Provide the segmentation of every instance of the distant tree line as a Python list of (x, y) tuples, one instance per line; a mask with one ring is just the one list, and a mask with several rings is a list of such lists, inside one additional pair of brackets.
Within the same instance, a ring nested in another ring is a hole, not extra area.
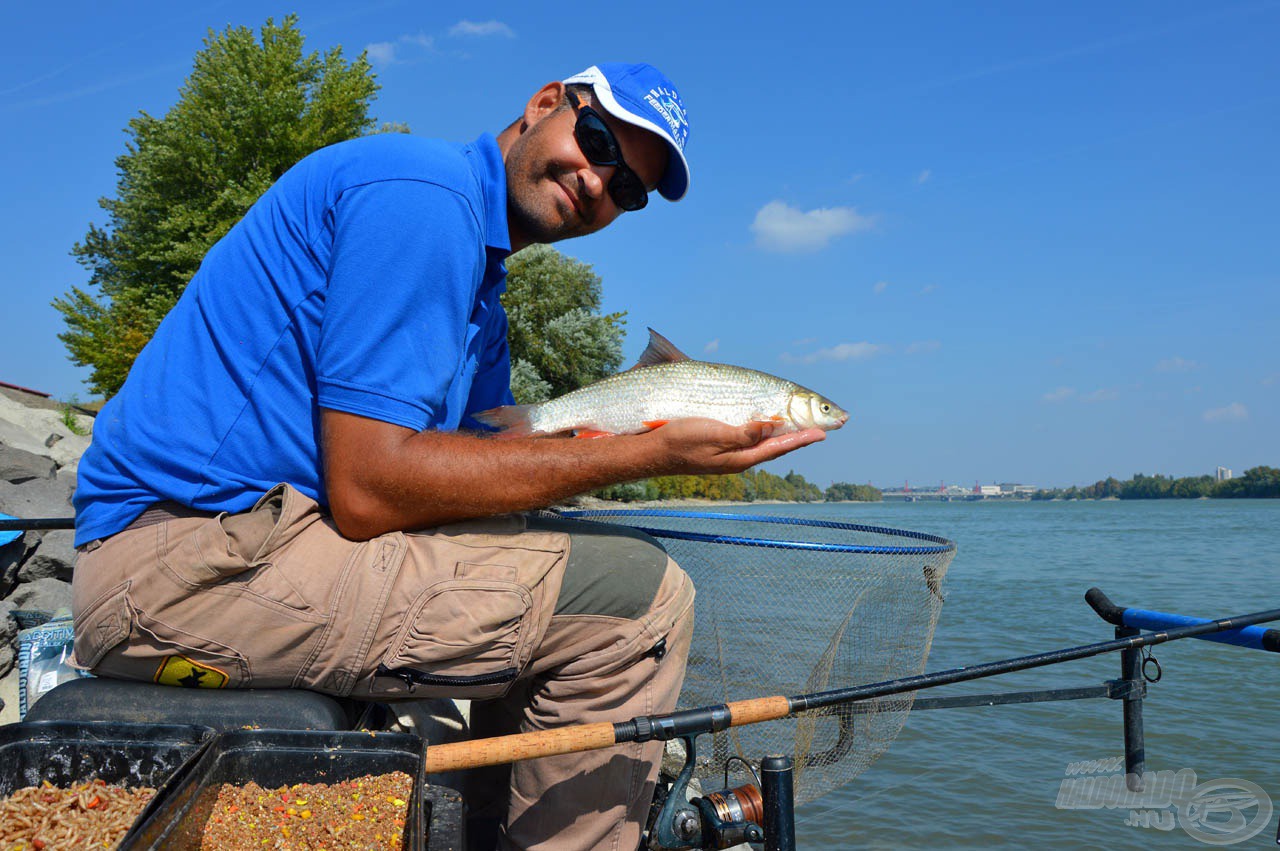
[(869, 484), (862, 485), (843, 482), (837, 482), (828, 487), (824, 494), (825, 500), (829, 502), (846, 501), (856, 501), (875, 502), (882, 501), (882, 492), (877, 488)]
[(700, 499), (741, 502), (767, 501), (772, 500), (802, 502), (835, 501), (880, 501), (881, 492), (872, 486), (836, 483), (824, 491), (792, 470), (782, 477), (762, 470), (750, 470), (739, 474), (713, 475), (667, 476), (616, 485), (596, 491), (593, 495), (600, 498), (621, 501)]
[(1098, 499), (1112, 497), (1123, 499), (1210, 498), (1280, 498), (1280, 469), (1264, 466), (1247, 469), (1242, 476), (1217, 482), (1211, 475), (1176, 478), (1160, 475), (1148, 476), (1138, 472), (1131, 480), (1122, 481), (1109, 477), (1084, 487), (1073, 486), (1065, 489), (1041, 490), (1032, 495), (1032, 500), (1071, 499)]

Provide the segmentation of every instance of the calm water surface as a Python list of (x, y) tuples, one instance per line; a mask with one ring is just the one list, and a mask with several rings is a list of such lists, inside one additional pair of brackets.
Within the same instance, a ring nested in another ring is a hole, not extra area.
[[(1120, 605), (1215, 618), (1280, 607), (1280, 501), (1165, 501), (916, 503), (756, 506), (734, 510), (885, 525), (943, 535), (957, 542), (960, 550), (947, 575), (946, 598), (927, 669), (934, 671), (1110, 639), (1114, 633), (1083, 601), (1084, 591), (1097, 585)], [(853, 782), (801, 808), (796, 817), (800, 848), (1208, 848), (1175, 825), (1171, 831), (1127, 826), (1128, 809), (1064, 810), (1054, 807), (1069, 762), (1123, 756), (1120, 702), (1101, 699), (1036, 705), (916, 711), (888, 753)], [(1148, 771), (1192, 769), (1201, 783), (1222, 778), (1248, 779), (1269, 793), (1280, 812), (1280, 736), (1276, 722), (1280, 656), (1189, 639), (1154, 648), (1165, 672), (1161, 682), (1151, 686), (1145, 706)], [(1119, 654), (1108, 655), (931, 691), (929, 696), (1020, 688), (1089, 686), (1119, 676)], [(1275, 816), (1267, 829), (1237, 848), (1275, 847)]]

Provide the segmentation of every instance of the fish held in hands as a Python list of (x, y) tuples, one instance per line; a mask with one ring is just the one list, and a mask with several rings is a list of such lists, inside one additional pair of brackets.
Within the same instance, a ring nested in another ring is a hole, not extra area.
[(693, 360), (651, 328), (650, 342), (635, 367), (601, 380), (544, 403), (498, 407), (474, 415), (478, 421), (501, 430), (500, 437), (518, 437), (576, 432), (579, 437), (642, 433), (676, 419), (702, 416), (740, 427), (751, 421), (772, 422), (774, 435), (816, 427), (828, 431), (842, 427), (850, 415), (832, 401), (793, 382), (769, 374), (737, 366)]

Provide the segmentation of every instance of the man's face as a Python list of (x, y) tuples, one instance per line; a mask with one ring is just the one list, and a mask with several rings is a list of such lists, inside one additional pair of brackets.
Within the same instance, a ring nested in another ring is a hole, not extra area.
[[(594, 165), (584, 155), (573, 134), (578, 114), (573, 108), (561, 107), (563, 87), (544, 88), (535, 98), (526, 113), (526, 128), (513, 142), (505, 159), (507, 177), (509, 230), (513, 244), (549, 243), (594, 232), (611, 223), (621, 212), (607, 190), (616, 166)], [(597, 108), (620, 145), (625, 163), (637, 173), (649, 189), (655, 187), (666, 166), (667, 147), (657, 135), (617, 120)], [(547, 92), (550, 107), (539, 113), (534, 105)], [(595, 105), (583, 97), (583, 105)]]

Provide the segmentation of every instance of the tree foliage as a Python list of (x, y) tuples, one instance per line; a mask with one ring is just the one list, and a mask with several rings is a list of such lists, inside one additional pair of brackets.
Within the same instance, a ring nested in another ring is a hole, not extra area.
[(870, 484), (862, 485), (843, 482), (835, 482), (824, 493), (824, 499), (829, 502), (848, 501), (858, 501), (875, 502), (882, 501), (882, 491)]
[(1219, 481), (1208, 475), (1177, 478), (1158, 474), (1151, 476), (1137, 472), (1131, 480), (1121, 481), (1111, 477), (1088, 486), (1037, 491), (1032, 498), (1037, 500), (1058, 499), (1094, 499), (1114, 497), (1121, 499), (1210, 498), (1280, 498), (1280, 469), (1264, 466), (1250, 468), (1240, 477)]
[(793, 471), (782, 477), (762, 470), (752, 469), (739, 474), (666, 476), (613, 486), (596, 491), (593, 496), (620, 501), (701, 499), (720, 501), (749, 502), (764, 500), (811, 502), (823, 500), (823, 493), (819, 488)]
[(507, 259), (507, 288), (502, 300), (508, 316), (513, 395), (518, 403), (527, 404), (554, 398), (616, 372), (622, 361), (622, 344), (625, 313), (600, 314), (602, 282), (589, 265), (566, 256), (547, 245), (533, 245)]
[(63, 315), (68, 330), (59, 335), (75, 364), (91, 366), (91, 391), (111, 395), (121, 386), (136, 356), (191, 279), (208, 249), (232, 228), (259, 196), (293, 164), (318, 148), (371, 132), (376, 124), (368, 110), (379, 87), (364, 53), (348, 63), (337, 46), (322, 54), (304, 52), (304, 38), (292, 14), (278, 24), (267, 18), (258, 40), (250, 28), (237, 27), (209, 33), (174, 106), (161, 119), (143, 112), (128, 122), (126, 151), (116, 159), (118, 178), (116, 196), (98, 201), (107, 214), (106, 226), (91, 224), (84, 240), (73, 247), (72, 255), (91, 273), (87, 290), (76, 286), (53, 304)]

